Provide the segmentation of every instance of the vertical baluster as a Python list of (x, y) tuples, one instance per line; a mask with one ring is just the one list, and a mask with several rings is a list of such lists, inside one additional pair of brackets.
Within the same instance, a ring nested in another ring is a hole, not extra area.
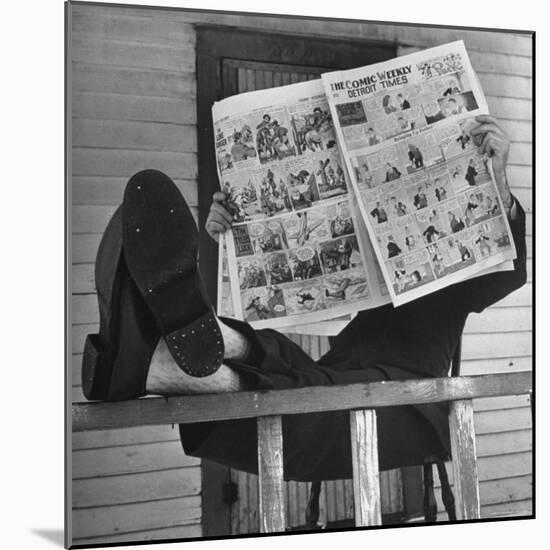
[(449, 417), (455, 494), (456, 510), (458, 519), (477, 519), (481, 518), (480, 509), (479, 484), (478, 477), (475, 436), (473, 403), (471, 399), (452, 401), (450, 408), (450, 413)]
[(370, 410), (350, 411), (352, 454), (355, 515), (356, 526), (382, 525), (378, 453), (376, 418), (376, 411)]
[(283, 477), (283, 451), (282, 422), (280, 416), (270, 416), (268, 417), (259, 417), (257, 421), (258, 431), (258, 457), (259, 491), (260, 532), (265, 533), (286, 531), (285, 500)]

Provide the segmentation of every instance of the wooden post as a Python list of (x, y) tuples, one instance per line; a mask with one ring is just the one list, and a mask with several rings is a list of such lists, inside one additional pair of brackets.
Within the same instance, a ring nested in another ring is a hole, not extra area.
[(355, 520), (356, 526), (382, 525), (381, 512), (380, 481), (379, 476), (378, 451), (376, 413), (374, 409), (350, 411), (351, 442), (352, 452), (353, 478), (355, 513)]
[(283, 448), (282, 425), (281, 416), (267, 416), (257, 418), (258, 436), (258, 464), (259, 486), (259, 505), (260, 533), (284, 532), (286, 528), (285, 505), (285, 500), (283, 480)]
[(480, 519), (480, 503), (475, 436), (473, 403), (471, 399), (451, 401), (449, 419), (452, 457), (457, 517), (459, 520)]

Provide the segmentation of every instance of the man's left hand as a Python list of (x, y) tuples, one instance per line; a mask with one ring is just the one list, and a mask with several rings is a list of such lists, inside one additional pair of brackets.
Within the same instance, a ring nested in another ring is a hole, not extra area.
[(508, 215), (513, 203), (513, 198), (511, 194), (506, 175), (506, 169), (510, 144), (510, 140), (506, 133), (501, 129), (497, 121), (494, 117), (487, 115), (480, 115), (474, 118), (478, 124), (471, 131), (472, 136), (484, 136), (478, 150), (481, 154), (485, 154), (492, 159), (492, 163), (493, 171), (500, 195)]

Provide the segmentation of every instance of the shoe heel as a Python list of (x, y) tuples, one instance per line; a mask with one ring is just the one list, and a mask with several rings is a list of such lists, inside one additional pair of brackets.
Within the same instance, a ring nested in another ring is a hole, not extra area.
[(166, 335), (165, 340), (178, 366), (187, 374), (194, 377), (203, 377), (208, 376), (216, 372), (222, 364), (224, 351), (223, 337), (220, 328), (213, 312), (209, 311), (189, 324)]
[(86, 338), (83, 354), (81, 374), (82, 388), (84, 396), (89, 400), (102, 400), (106, 399), (107, 394), (111, 377), (111, 373), (110, 369), (105, 369), (104, 362), (98, 347), (100, 337), (96, 334), (89, 334)]

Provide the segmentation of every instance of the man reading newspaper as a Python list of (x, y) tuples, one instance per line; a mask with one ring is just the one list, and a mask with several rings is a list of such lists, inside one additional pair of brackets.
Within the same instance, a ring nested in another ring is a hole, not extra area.
[[(151, 169), (134, 175), (126, 187), (124, 202), (111, 220), (100, 247), (95, 271), (101, 315), (100, 334), (88, 336), (83, 363), (83, 386), (87, 398), (114, 401), (141, 397), (147, 394), (170, 395), (293, 388), (297, 387), (446, 376), (469, 313), (481, 311), (523, 285), (526, 279), (525, 213), (511, 194), (505, 172), (510, 142), (493, 116), (476, 116), (477, 125), (470, 133), (478, 138), (480, 152), (491, 158), (494, 175), (511, 228), (517, 253), (513, 269), (466, 280), (396, 308), (391, 304), (359, 313), (333, 341), (329, 352), (316, 362), (282, 333), (270, 329), (254, 330), (245, 322), (217, 317), (203, 287), (197, 264), (198, 232), (188, 207), (170, 178)], [(346, 411), (286, 416), (283, 420), (285, 478), (304, 481), (351, 478), (351, 454)], [(380, 468), (388, 469), (421, 463), (426, 456), (444, 454), (450, 451), (446, 403), (384, 408), (378, 411)], [(250, 472), (257, 472), (256, 423), (251, 419), (181, 425), (181, 440), (186, 453)], [(215, 241), (231, 226), (233, 218), (224, 205), (225, 193), (215, 193), (205, 229)]]

